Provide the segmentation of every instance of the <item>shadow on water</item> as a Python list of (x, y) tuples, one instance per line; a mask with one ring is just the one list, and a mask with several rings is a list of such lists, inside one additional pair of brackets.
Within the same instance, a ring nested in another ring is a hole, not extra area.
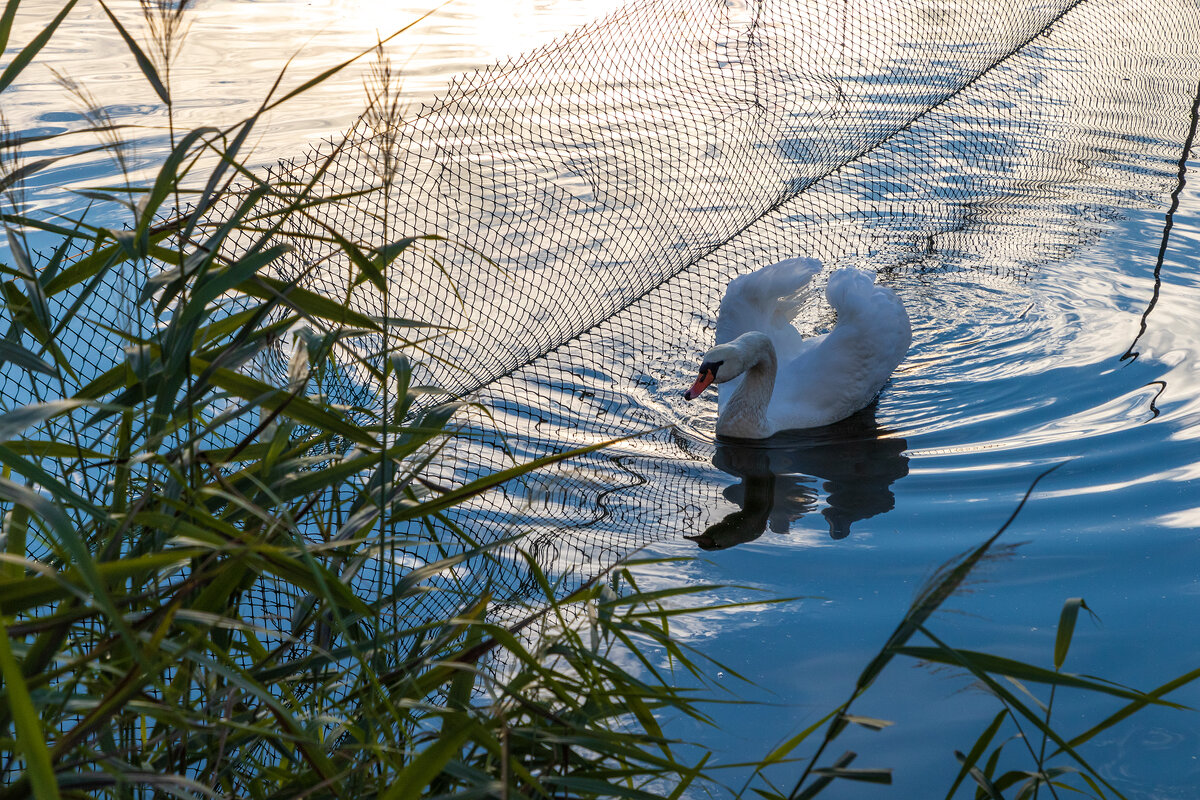
[(817, 509), (822, 491), (825, 495), (826, 507), (820, 511), (827, 521), (832, 539), (846, 538), (855, 523), (891, 510), (896, 505), (891, 485), (908, 474), (907, 442), (878, 427), (874, 404), (840, 422), (820, 428), (782, 432), (764, 440), (718, 439), (713, 465), (740, 480), (724, 488), (723, 496), (740, 508), (700, 534), (688, 537), (704, 550), (720, 550), (757, 539), (769, 527), (773, 533), (786, 533), (794, 522)]

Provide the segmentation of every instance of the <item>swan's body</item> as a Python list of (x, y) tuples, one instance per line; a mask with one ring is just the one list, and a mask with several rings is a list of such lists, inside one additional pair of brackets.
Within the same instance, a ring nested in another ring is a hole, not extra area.
[(809, 281), (820, 269), (819, 261), (809, 258), (792, 258), (732, 280), (720, 305), (716, 334), (717, 345), (704, 356), (699, 379), (684, 395), (690, 401), (711, 383), (724, 384), (719, 391), (716, 433), (725, 437), (764, 438), (782, 430), (816, 427), (839, 421), (871, 403), (907, 352), (911, 339), (911, 325), (902, 303), (890, 288), (874, 286), (874, 275), (854, 268), (842, 268), (831, 274), (825, 294), (837, 314), (837, 324), (831, 332), (805, 340), (791, 322), (802, 305)]

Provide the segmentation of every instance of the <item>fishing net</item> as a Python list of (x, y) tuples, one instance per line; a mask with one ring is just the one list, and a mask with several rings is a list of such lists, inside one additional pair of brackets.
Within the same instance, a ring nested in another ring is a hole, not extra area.
[[(796, 254), (872, 267), (916, 308), (935, 306), (938, 282), (957, 272), (1016, 292), (1039, 266), (1093, 243), (1122, 205), (1160, 206), (1173, 188), (1196, 97), (1198, 17), (1187, 3), (1081, 2), (663, 2), (640, 2), (522, 58), (462, 77), (438, 101), (408, 118), (398, 130), (376, 130), (369, 120), (309, 159), (282, 167), (284, 176), (302, 185), (319, 169), (322, 193), (348, 199), (320, 207), (326, 216), (305, 233), (332, 227), (368, 247), (416, 233), (442, 236), (402, 255), (387, 298), (365, 287), (353, 296), (358, 308), (438, 323), (448, 328), (412, 354), (420, 380), (474, 400), (487, 412), (465, 413), (472, 436), (449, 444), (439, 481), (454, 486), (518, 461), (639, 432), (651, 432), (543, 471), (451, 512), (451, 522), (483, 542), (521, 533), (540, 566), (575, 586), (647, 542), (691, 535), (705, 547), (725, 547), (819, 510), (834, 537), (846, 536), (852, 523), (891, 508), (890, 484), (907, 472), (904, 441), (880, 431), (871, 410), (831, 430), (802, 434), (765, 451), (712, 443), (713, 401), (687, 408), (679, 396), (712, 338), (719, 299), (730, 277)], [(343, 296), (347, 289), (335, 254), (300, 238), (293, 272), (317, 290)], [(474, 575), (503, 599), (532, 592), (534, 578), (515, 557), (510, 568), (480, 563)], [(830, 313), (815, 296), (797, 325), (812, 331), (829, 323)], [(739, 508), (723, 517), (717, 493)], [(358, 396), (351, 380), (331, 390)]]
[[(851, 263), (872, 268), (902, 295), (921, 333), (938, 322), (939, 286), (950, 278), (986, 284), (1012, 296), (1045, 264), (1095, 242), (1122, 206), (1161, 207), (1176, 186), (1196, 103), (1200, 16), (1186, 0), (762, 0), (642, 0), (532, 53), (457, 79), (440, 98), (399, 120), (369, 110), (346, 136), (271, 170), (275, 184), (309, 188), (321, 200), (282, 233), (295, 247), (280, 274), (365, 312), (422, 320), (442, 327), (409, 353), (416, 380), (476, 403), (458, 416), (465, 435), (447, 443), (428, 478), (449, 487), (527, 459), (637, 433), (643, 435), (541, 471), (447, 512), (445, 523), (484, 543), (527, 533), (522, 545), (546, 571), (576, 586), (647, 542), (693, 535), (703, 547), (724, 547), (812, 513), (823, 514), (834, 537), (892, 506), (891, 483), (908, 471), (904, 442), (879, 429), (872, 408), (844, 424), (761, 451), (712, 442), (713, 400), (686, 406), (679, 396), (712, 340), (716, 309), (729, 278), (782, 258), (811, 254), (830, 268)], [(393, 265), (386, 296), (368, 283), (351, 288), (342, 249), (321, 243), (331, 229), (365, 249), (423, 234)], [(468, 572), (501, 599), (523, 598), (535, 579), (516, 555), (468, 563)], [(359, 577), (366, 593), (446, 551), (417, 544), (365, 566)], [(372, 397), (372, 387), (349, 366), (322, 389), (350, 404)], [(70, 341), (83, 363), (103, 365), (114, 359), (115, 343), (82, 337)], [(796, 323), (807, 332), (829, 325), (832, 315), (817, 292)], [(290, 589), (249, 599), (270, 619)], [(281, 384), (287, 379), (283, 357), (261, 366)], [(432, 594), (423, 614), (449, 613)], [(741, 516), (719, 511), (721, 491)], [(364, 354), (392, 344), (364, 338)]]

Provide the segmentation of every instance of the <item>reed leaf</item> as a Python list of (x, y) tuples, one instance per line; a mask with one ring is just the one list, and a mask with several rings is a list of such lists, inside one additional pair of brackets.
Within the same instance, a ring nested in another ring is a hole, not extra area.
[(47, 421), (88, 404), (87, 401), (76, 399), (63, 399), (29, 405), (7, 412), (0, 418), (0, 441), (8, 441), (32, 426), (39, 425)]
[(378, 442), (359, 427), (352, 424), (341, 414), (301, 396), (266, 384), (254, 378), (224, 368), (212, 368), (212, 364), (193, 357), (191, 364), (193, 374), (206, 373), (212, 385), (229, 392), (253, 405), (281, 411), (300, 423), (312, 425), (345, 437), (349, 440), (370, 447), (378, 447)]
[(923, 630), (924, 634), (932, 640), (938, 649), (947, 654), (962, 653), (962, 657), (956, 660), (958, 665), (966, 669), (986, 686), (988, 690), (1000, 699), (1014, 715), (1018, 714), (1034, 725), (1040, 733), (1059, 747), (1062, 752), (1069, 756), (1103, 785), (1120, 798), (1125, 797), (1109, 783), (1055, 730), (1046, 722), (1042, 715), (1029, 708), (991, 676), (988, 671), (977, 666), (973, 658), (963, 651), (958, 651), (946, 644), (928, 630)]
[(6, 51), (12, 27), (19, 4), (19, 0), (7, 0), (3, 13), (0, 16), (0, 53)]
[(0, 617), (0, 674), (4, 678), (5, 700), (10, 709), (16, 732), (16, 743), (26, 762), (26, 776), (33, 791), (35, 797), (55, 800), (61, 796), (48, 747), (43, 732), (40, 718), (29, 692), (23, 675), (10, 646), (8, 630)]
[(875, 768), (871, 769), (856, 769), (832, 767), (814, 769), (813, 774), (834, 778), (869, 783), (888, 785), (892, 784), (892, 770)]
[(1057, 630), (1054, 657), (1054, 670), (1059, 670), (1064, 662), (1069, 649), (1080, 607), (1087, 610), (1087, 606), (1083, 598), (1075, 597), (1066, 601), (1061, 612), (1059, 624)]
[[(0, 93), (8, 88), (47, 43), (63, 20), (79, 0), (69, 0), (49, 24), (38, 33), (12, 60), (0, 75)], [(17, 7), (17, 0), (8, 0), (3, 17), (0, 17), (0, 30), (4, 39), (8, 38)], [(5, 48), (0, 47), (0, 53)]]
[[(108, 246), (102, 246), (109, 234), (101, 232), (91, 244), (90, 248), (83, 256), (54, 276), (44, 287), (45, 292), (52, 296), (83, 282), (101, 275), (129, 258), (130, 254), (125, 246), (118, 242)], [(153, 246), (171, 235), (166, 231), (153, 232), (149, 237), (149, 244)], [(149, 254), (154, 255), (155, 251), (151, 250)]]
[[(159, 213), (164, 202), (176, 192), (181, 178), (180, 169), (185, 161), (193, 154), (193, 148), (206, 137), (220, 136), (220, 130), (210, 127), (201, 127), (189, 131), (181, 137), (164, 160), (158, 172), (153, 185), (146, 196), (140, 217), (132, 237), (121, 237), (117, 240), (122, 243), (137, 242), (143, 249), (149, 240), (151, 223)], [(129, 250), (130, 254), (136, 257), (146, 255), (145, 251)]]
[(56, 370), (52, 366), (17, 343), (7, 340), (0, 339), (0, 365), (11, 363), (24, 369), (53, 376), (57, 374)]
[(170, 106), (171, 102), (169, 91), (158, 74), (157, 70), (151, 61), (145, 54), (135, 40), (103, 1), (99, 0), (99, 5), (122, 38), (135, 59), (140, 71), (165, 105)]
[(1048, 685), (1082, 689), (1132, 700), (1143, 700), (1148, 703), (1184, 709), (1184, 706), (1159, 699), (1152, 699), (1144, 693), (1119, 687), (1105, 682), (1088, 679), (1084, 677), (1058, 672), (1015, 660), (976, 651), (958, 649), (947, 651), (939, 647), (910, 647), (896, 648), (895, 654), (908, 656), (921, 661), (958, 666), (962, 664), (964, 659), (970, 662), (973, 671), (980, 670), (1014, 679), (1031, 681)]
[(1102, 721), (1080, 734), (1070, 739), (1068, 743), (1070, 747), (1074, 748), (1089, 741), (1098, 734), (1112, 727), (1147, 706), (1152, 704), (1162, 697), (1200, 678), (1200, 667), (1175, 678), (1145, 693)]
[(837, 758), (830, 767), (826, 768), (806, 787), (802, 791), (799, 787), (789, 796), (789, 800), (810, 800), (815, 797), (829, 785), (834, 779), (834, 775), (830, 774), (830, 770), (837, 770), (846, 769), (851, 762), (856, 758), (857, 754), (851, 751), (847, 751)]
[(1008, 716), (1008, 710), (1001, 710), (975, 741), (970, 751), (965, 755), (955, 750), (955, 757), (962, 763), (962, 767), (952, 784), (946, 795), (946, 800), (951, 800), (960, 785), (975, 767), (979, 759), (989, 746), (1005, 720)]
[(452, 0), (445, 1), (423, 14), (385, 38), (379, 40), (377, 45), (362, 51), (356, 55), (320, 73), (316, 76), (304, 82), (280, 98), (263, 107), (261, 111), (268, 111), (276, 107), (326, 81), (331, 77), (367, 55), (374, 53), (377, 48), (389, 42), (449, 4)]
[[(993, 783), (984, 772), (972, 764), (966, 763), (965, 759), (959, 759), (964, 762), (964, 769), (969, 776), (979, 787), (984, 797), (994, 800), (1005, 800), (1000, 787)], [(960, 755), (956, 752), (956, 756)]]

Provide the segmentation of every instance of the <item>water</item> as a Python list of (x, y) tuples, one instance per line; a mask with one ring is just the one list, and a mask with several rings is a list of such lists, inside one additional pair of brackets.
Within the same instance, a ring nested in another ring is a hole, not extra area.
[[(948, 603), (962, 615), (939, 615), (932, 628), (948, 642), (1050, 665), (1059, 608), (1068, 597), (1083, 596), (1103, 622), (1082, 622), (1066, 667), (1144, 688), (1194, 668), (1192, 621), (1200, 588), (1196, 568), (1196, 369), (1199, 193), (1182, 191), (1159, 277), (1158, 301), (1148, 313), (1163, 224), (1162, 212), (1132, 211), (1086, 252), (1046, 269), (1029, 295), (1046, 300), (1028, 313), (954, 320), (925, 308), (912, 315), (919, 323), (913, 355), (881, 398), (876, 418), (892, 440), (906, 444), (903, 455), (874, 456), (872, 465), (886, 473), (895, 508), (858, 523), (844, 540), (831, 538), (824, 520), (812, 512), (785, 533), (769, 531), (698, 566), (695, 579), (748, 583), (768, 593), (809, 595), (795, 606), (715, 621), (720, 631), (708, 652), (764, 685), (765, 710), (726, 719), (722, 736), (746, 753), (768, 748), (846, 697), (848, 681), (879, 647), (932, 567), (1001, 526), (1034, 476), (1049, 464), (1063, 464), (1040, 487), (1007, 536), (1022, 546), (986, 570), (972, 591)], [(895, 765), (899, 796), (927, 796), (922, 791), (948, 786), (956, 766), (949, 751), (969, 747), (998, 708), (975, 693), (959, 694), (967, 680), (896, 665), (859, 711), (899, 722), (894, 728), (843, 744), (861, 753), (862, 766)], [(1130, 797), (1190, 797), (1200, 776), (1197, 720), (1189, 714), (1154, 711), (1105, 736), (1085, 752)], [(1065, 731), (1079, 732), (1102, 717), (1099, 703), (1057, 706)], [(862, 788), (835, 796), (876, 796)], [(1194, 689), (1177, 700), (1195, 703)], [(812, 464), (801, 471), (825, 478)], [(1138, 358), (1121, 360), (1132, 347)]]
[[(199, 0), (187, 20), (186, 34), (170, 75), (177, 128), (227, 127), (257, 112), (282, 72), (277, 98), (348, 59), (368, 51), (358, 63), (269, 113), (251, 138), (250, 163), (264, 165), (302, 153), (306, 146), (343, 133), (363, 111), (366, 95), (364, 87), (376, 42), (412, 25), (391, 42), (386, 53), (402, 76), (403, 89), (415, 107), (437, 95), (451, 77), (538, 46), (617, 7), (617, 0), (522, 0), (501, 5), (479, 0), (457, 1), (418, 23), (433, 5), (410, 2), (379, 4), (366, 0), (298, 2), (291, 0)], [(61, 133), (86, 127), (85, 109), (90, 105), (102, 107), (129, 147), (132, 177), (145, 179), (169, 142), (167, 111), (140, 74), (135, 60), (96, 4), (80, 4), (65, 20), (39, 58), (5, 94), (4, 116), (11, 129), (32, 134)], [(120, 173), (110, 157), (99, 151), (46, 170), (29, 187), (33, 208), (46, 212), (76, 212), (86, 204), (66, 191), (111, 180)], [(60, 8), (51, 2), (21, 6), (6, 52), (6, 63), (51, 20)], [(123, 24), (144, 43), (145, 27), (136, 1), (109, 4)], [(67, 150), (61, 138), (47, 151), (34, 146), (22, 150), (28, 161)], [(57, 70), (87, 90), (84, 99), (64, 87), (52, 70)], [(75, 150), (94, 144), (92, 136), (79, 136)]]
[[(596, 414), (676, 424), (675, 432), (625, 444), (532, 485), (533, 503), (486, 509), (492, 522), (530, 527), (542, 558), (572, 570), (602, 542), (616, 555), (646, 543), (651, 555), (704, 555), (700, 559), (643, 571), (646, 582), (726, 583), (725, 600), (800, 595), (794, 603), (703, 614), (681, 623), (680, 633), (725, 666), (711, 668), (717, 684), (763, 705), (715, 710), (719, 731), (675, 719), (671, 731), (707, 742), (729, 763), (758, 757), (844, 700), (856, 675), (882, 645), (923, 581), (945, 560), (977, 544), (1005, 522), (1035, 477), (1055, 464), (1005, 538), (1015, 547), (987, 566), (930, 628), (953, 644), (1050, 666), (1059, 609), (1068, 597), (1082, 596), (1103, 622), (1081, 620), (1066, 668), (1147, 689), (1196, 667), (1193, 643), (1200, 583), (1197, 423), (1200, 419), (1200, 162), (1184, 151), (1198, 73), (1194, 57), (1169, 64), (1130, 63), (1123, 78), (1143, 91), (1107, 98), (1111, 115), (1071, 117), (1079, 127), (1067, 144), (1037, 139), (1039, 119), (1005, 132), (994, 162), (932, 163), (917, 190), (949, 198), (973, 173), (1005, 176), (1007, 192), (984, 193), (961, 222), (930, 237), (916, 268), (902, 262), (917, 252), (893, 226), (878, 224), (878, 256), (914, 320), (914, 347), (874, 408), (833, 430), (789, 437), (771, 448), (712, 443), (713, 405), (685, 406), (677, 397), (695, 367), (694, 352), (637, 343), (632, 334), (608, 339), (600, 360), (582, 344), (557, 356), (575, 371), (550, 388), (521, 373), (502, 381), (491, 397), (513, 397), (512, 428), (541, 413), (553, 421), (538, 433), (573, 444), (588, 443)], [(378, 12), (369, 4), (215, 3), (201, 5), (190, 35), (205, 55), (188, 60), (186, 124), (228, 122), (254, 108), (269, 74), (312, 34), (295, 74), (308, 74), (372, 42)], [(855, 765), (895, 767), (895, 788), (836, 786), (831, 797), (941, 797), (958, 768), (953, 749), (967, 750), (998, 708), (953, 671), (934, 672), (897, 661), (856, 710), (898, 723), (883, 733), (851, 732), (838, 743), (861, 754)], [(1129, 798), (1189, 798), (1200, 784), (1200, 723), (1194, 712), (1146, 710), (1098, 738), (1081, 752)], [(452, 73), (531, 45), (480, 2), (429, 26), (416, 51), (404, 51), (415, 95), (425, 95)], [(361, 78), (350, 74), (263, 125), (257, 147), (261, 164), (291, 154), (353, 122)], [(101, 92), (120, 92), (110, 77), (130, 70), (129, 59), (83, 8), (70, 45), (46, 56)], [(78, 124), (41, 78), (4, 99), (10, 126), (33, 131)], [(112, 180), (112, 163), (100, 154), (47, 174), (28, 191), (32, 206), (43, 212), (79, 208), (79, 199), (56, 188), (59, 183)], [(147, 93), (110, 106), (114, 118), (147, 126), (131, 132), (148, 164), (163, 140), (162, 112)], [(527, 31), (546, 38), (601, 11), (597, 3), (530, 3)], [(1054, 714), (1065, 733), (1079, 733), (1118, 707), (1062, 694)], [(1005, 157), (1014, 141), (1034, 151), (1063, 147), (1069, 175), (1025, 174)], [(627, 382), (622, 362), (645, 361), (644, 382)], [(973, 126), (965, 112), (960, 124), (941, 135), (969, 139)], [(899, 209), (919, 229), (920, 197)], [(14, 40), (23, 42), (37, 13), (21, 16)], [(815, 248), (833, 238), (832, 225), (812, 233)], [(1190, 687), (1172, 698), (1196, 706), (1200, 693)], [(829, 321), (816, 309), (801, 322), (814, 328)], [(870, 232), (871, 220), (847, 222)]]

